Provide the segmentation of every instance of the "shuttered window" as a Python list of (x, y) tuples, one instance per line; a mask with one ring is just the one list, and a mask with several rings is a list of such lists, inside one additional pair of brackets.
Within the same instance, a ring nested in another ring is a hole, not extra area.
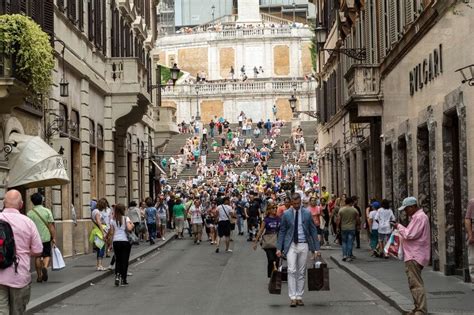
[[(43, 9), (42, 16), (43, 14), (42, 23), (42, 27), (45, 32), (49, 34), (51, 39), (54, 38), (54, 0), (42, 0), (43, 4)], [(38, 1), (40, 0), (34, 0), (36, 1), (34, 2)]]
[(76, 3), (77, 0), (68, 0), (67, 5), (67, 15), (70, 21), (75, 24), (77, 20)]
[(15, 0), (19, 2), (19, 12), (20, 14), (24, 14), (26, 15), (28, 14), (27, 9), (27, 1), (25, 0)]
[(397, 31), (398, 33), (397, 18), (397, 7), (396, 2), (399, 0), (392, 0), (390, 1), (389, 2), (388, 11), (389, 19), (388, 17), (389, 29), (389, 42), (390, 46), (389, 47), (391, 48), (393, 44), (397, 42), (398, 38)]
[(106, 1), (102, 1), (101, 23), (102, 39), (102, 51), (105, 57), (106, 55), (107, 57), (107, 26), (106, 11), (107, 13)]
[(78, 26), (81, 31), (84, 31), (84, 1), (86, 0), (79, 0), (78, 5)]
[(57, 0), (57, 5), (58, 9), (62, 12), (64, 12), (64, 8), (65, 8), (64, 4), (64, 0)]
[(43, 25), (44, 23), (43, 18), (44, 14), (43, 9), (43, 1), (39, 0), (35, 1), (31, 4), (31, 16), (34, 21), (40, 25)]
[(364, 12), (364, 25), (365, 41), (365, 45), (367, 53), (367, 57), (366, 61), (370, 64), (374, 64), (378, 62), (377, 45), (376, 46), (377, 30), (378, 28), (376, 22), (376, 14), (375, 16), (376, 9), (375, 4), (375, 0), (368, 0), (365, 5)]
[(102, 23), (101, 17), (102, 19), (101, 12), (101, 5), (100, 0), (94, 0), (94, 9), (93, 7), (94, 13), (94, 43), (96, 47), (101, 48), (102, 46), (102, 34), (101, 21)]
[(88, 35), (89, 41), (93, 42), (94, 40), (94, 16), (93, 5), (92, 0), (88, 0), (87, 3), (87, 17), (88, 23), (87, 21), (88, 29)]
[(152, 0), (145, 0), (145, 9), (144, 7), (145, 13), (145, 21), (148, 28), (149, 28), (151, 23), (150, 18), (151, 9), (150, 6), (150, 1)]

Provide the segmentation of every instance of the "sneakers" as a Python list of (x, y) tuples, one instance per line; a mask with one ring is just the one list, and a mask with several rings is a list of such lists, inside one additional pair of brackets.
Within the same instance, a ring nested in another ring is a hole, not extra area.
[(127, 276), (133, 276), (133, 273), (129, 272), (127, 272)]
[(106, 271), (107, 269), (106, 268), (102, 266), (98, 266), (96, 269), (96, 271)]
[(112, 265), (110, 265), (106, 268), (109, 270), (114, 270), (114, 266)]
[(294, 308), (297, 307), (297, 301), (295, 300), (291, 300), (290, 305), (290, 307)]
[(230, 249), (227, 249), (226, 251), (227, 253), (231, 253), (234, 252)]
[(121, 287), (128, 286), (129, 284), (126, 280), (122, 280), (120, 284)]
[(114, 281), (115, 285), (115, 286), (119, 286), (121, 278), (119, 274), (118, 273), (115, 277), (115, 283)]
[(345, 262), (347, 259), (347, 257), (343, 257), (342, 260), (343, 261)]
[(161, 238), (163, 242), (164, 241), (167, 239), (164, 237)]
[(219, 248), (216, 248), (215, 252), (218, 253), (219, 253)]

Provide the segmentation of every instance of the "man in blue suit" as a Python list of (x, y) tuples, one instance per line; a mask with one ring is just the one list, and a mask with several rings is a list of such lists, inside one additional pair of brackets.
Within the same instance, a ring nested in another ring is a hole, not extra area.
[(289, 295), (291, 302), (290, 307), (304, 306), (302, 298), (304, 291), (308, 252), (310, 250), (313, 254), (313, 258), (320, 255), (319, 251), (320, 245), (317, 234), (317, 229), (312, 219), (310, 211), (301, 205), (301, 196), (296, 193), (292, 195), (292, 207), (285, 211), (282, 217), (277, 244), (277, 256), (280, 257), (284, 254), (287, 258), (288, 266), (288, 287)]

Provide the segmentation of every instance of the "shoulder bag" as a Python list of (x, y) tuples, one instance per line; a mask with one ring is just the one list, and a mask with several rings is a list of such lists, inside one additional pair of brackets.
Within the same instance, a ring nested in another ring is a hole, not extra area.
[(139, 245), (139, 238), (132, 229), (132, 231), (130, 231), (128, 230), (127, 225), (127, 220), (126, 222), (127, 217), (124, 217), (124, 229), (126, 233), (127, 237), (128, 240), (131, 245)]

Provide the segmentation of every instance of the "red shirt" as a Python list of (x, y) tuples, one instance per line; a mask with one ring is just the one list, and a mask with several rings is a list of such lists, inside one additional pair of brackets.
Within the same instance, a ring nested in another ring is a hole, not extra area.
[(316, 226), (320, 226), (320, 222), (321, 208), (320, 206), (313, 206), (315, 207), (310, 206), (309, 209), (311, 213), (313, 220)]

